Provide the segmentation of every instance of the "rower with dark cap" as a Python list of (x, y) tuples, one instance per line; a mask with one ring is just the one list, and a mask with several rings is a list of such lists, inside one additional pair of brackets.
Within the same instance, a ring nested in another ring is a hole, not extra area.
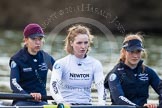
[(110, 94), (111, 100), (113, 105), (124, 105), (141, 106), (145, 106), (148, 108), (156, 108), (157, 106), (156, 104), (148, 103), (147, 104), (147, 100), (149, 96), (149, 88), (150, 84), (151, 86), (155, 91), (159, 95), (158, 86), (160, 79), (154, 70), (148, 66), (144, 65), (142, 58), (146, 52), (143, 47), (142, 42), (143, 36), (138, 33), (136, 34), (130, 34), (125, 37), (122, 48), (120, 52), (120, 57), (119, 62), (108, 74), (105, 79), (104, 84), (105, 88), (109, 89), (110, 90)]
[(13, 105), (20, 106), (36, 106), (43, 105), (47, 104), (47, 100), (43, 100), (41, 99), (42, 95), (46, 96), (47, 95), (46, 90), (46, 85), (47, 75), (48, 69), (52, 70), (52, 67), (55, 61), (52, 56), (40, 49), (43, 45), (44, 41), (44, 36), (45, 38), (44, 32), (40, 25), (33, 23), (32, 24), (28, 24), (25, 28), (23, 33), (24, 35), (24, 47), (11, 57), (9, 65), (10, 65), (11, 72), (10, 75), (10, 82), (11, 88), (13, 91), (13, 93), (28, 94), (29, 94), (35, 99), (31, 100), (15, 100), (13, 101)]

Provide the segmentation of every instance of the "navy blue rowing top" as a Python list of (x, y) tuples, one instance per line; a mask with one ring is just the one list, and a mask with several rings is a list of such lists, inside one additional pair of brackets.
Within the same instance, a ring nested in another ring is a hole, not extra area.
[(154, 90), (159, 94), (158, 86), (160, 81), (160, 79), (153, 69), (152, 71), (150, 67), (143, 65), (142, 64), (143, 61), (140, 61), (135, 69), (132, 69), (126, 65), (122, 62), (121, 62), (115, 66), (105, 79), (104, 86), (110, 90), (111, 100), (113, 105), (127, 105), (142, 106), (146, 103), (149, 96), (149, 86), (151, 85)]
[(55, 61), (50, 55), (43, 51), (42, 50), (40, 51), (35, 55), (30, 55), (28, 52), (26, 47), (24, 47), (15, 54), (15, 55), (11, 57), (10, 62), (9, 64), (11, 69), (10, 78), (10, 83), (11, 89), (12, 89), (14, 93), (18, 93), (29, 94), (34, 92), (35, 93), (41, 93), (41, 95), (47, 95), (46, 91), (46, 87), (47, 75), (48, 69), (52, 70), (52, 67)]

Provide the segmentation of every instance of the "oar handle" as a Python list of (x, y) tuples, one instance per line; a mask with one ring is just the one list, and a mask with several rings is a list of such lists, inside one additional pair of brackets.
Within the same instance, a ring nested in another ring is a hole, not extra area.
[[(11, 99), (10, 100), (16, 99), (21, 100), (34, 99), (30, 94), (25, 94), (11, 93), (0, 93), (0, 99), (9, 99), (7, 100)], [(53, 100), (52, 96), (46, 96), (42, 95), (42, 100)]]

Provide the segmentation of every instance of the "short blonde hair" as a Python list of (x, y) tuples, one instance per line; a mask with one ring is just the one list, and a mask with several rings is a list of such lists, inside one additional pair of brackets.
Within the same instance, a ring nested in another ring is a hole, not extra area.
[(92, 43), (93, 35), (91, 35), (90, 30), (88, 27), (81, 25), (75, 25), (71, 27), (68, 29), (68, 34), (66, 38), (65, 39), (65, 47), (64, 48), (67, 53), (72, 54), (73, 54), (73, 48), (70, 44), (70, 42), (73, 42), (75, 37), (79, 34), (87, 34), (88, 35), (88, 39), (89, 45), (87, 52), (87, 54), (90, 49), (91, 42), (92, 44), (93, 42)]

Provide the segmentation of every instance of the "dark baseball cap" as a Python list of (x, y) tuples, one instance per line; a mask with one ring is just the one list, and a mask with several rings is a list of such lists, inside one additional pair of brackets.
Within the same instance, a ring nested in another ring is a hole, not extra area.
[(31, 38), (40, 37), (44, 37), (44, 35), (45, 37), (44, 32), (40, 25), (39, 25), (35, 23), (30, 23), (32, 24), (28, 24), (25, 28), (23, 34), (25, 38), (29, 38), (27, 37)]
[(137, 39), (132, 39), (134, 40), (130, 40), (123, 43), (123, 48), (130, 52), (133, 51), (140, 50), (140, 51), (144, 50), (143, 46), (141, 41)]

